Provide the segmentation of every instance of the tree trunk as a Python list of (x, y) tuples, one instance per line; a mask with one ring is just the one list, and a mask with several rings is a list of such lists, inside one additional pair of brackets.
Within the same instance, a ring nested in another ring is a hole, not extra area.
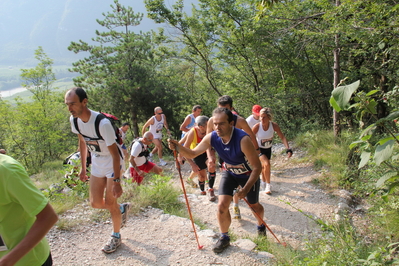
[[(334, 55), (334, 65), (333, 70), (334, 84), (334, 89), (337, 87), (340, 82), (340, 53), (339, 38), (339, 34), (335, 34), (335, 48), (333, 53)], [(340, 116), (338, 112), (334, 110), (333, 111), (333, 120), (334, 136), (337, 137), (339, 136), (341, 132), (340, 121)], [(338, 7), (340, 4), (340, 0), (336, 0), (336, 6)]]

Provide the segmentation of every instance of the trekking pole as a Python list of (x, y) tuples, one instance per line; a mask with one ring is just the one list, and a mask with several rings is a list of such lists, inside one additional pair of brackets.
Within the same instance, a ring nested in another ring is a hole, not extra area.
[(182, 187), (185, 198), (187, 208), (190, 218), (194, 232), (198, 246), (198, 249), (202, 249), (204, 245), (200, 245), (197, 234), (194, 222), (191, 211), (188, 199), (186, 192), (184, 183), (183, 178), (181, 173), (181, 169), (180, 164), (178, 161), (177, 154), (176, 150), (173, 150), (175, 160), (177, 169), (178, 171)]
[[(278, 242), (280, 244), (285, 247), (287, 246), (287, 243), (285, 242), (282, 243), (276, 236), (270, 228), (266, 223), (254, 209), (250, 204), (246, 198), (244, 197), (245, 198), (241, 198), (245, 201), (252, 211), (258, 218), (262, 223), (269, 231), (274, 237)], [(234, 194), (238, 191), (236, 189), (236, 192)]]

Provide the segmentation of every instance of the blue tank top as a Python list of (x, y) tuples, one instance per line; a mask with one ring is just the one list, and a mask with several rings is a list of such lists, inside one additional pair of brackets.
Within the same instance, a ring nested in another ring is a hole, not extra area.
[(244, 153), (242, 152), (240, 143), (242, 138), (249, 135), (241, 130), (234, 127), (232, 136), (228, 144), (224, 144), (220, 138), (214, 130), (211, 134), (211, 145), (217, 152), (220, 158), (224, 161), (224, 165), (225, 169), (233, 174), (238, 177), (248, 177), (248, 176), (252, 170), (246, 158)]

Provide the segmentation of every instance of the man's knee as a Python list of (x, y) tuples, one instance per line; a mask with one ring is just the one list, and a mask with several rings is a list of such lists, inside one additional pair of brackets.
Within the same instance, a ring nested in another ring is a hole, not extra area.
[(156, 173), (154, 174), (161, 175), (163, 171), (163, 169), (162, 168), (155, 165), (151, 170), (151, 172)]
[(258, 213), (263, 212), (264, 208), (263, 205), (258, 202), (259, 203), (251, 204), (251, 206), (255, 211), (256, 212)]
[(219, 196), (218, 211), (220, 213), (226, 213), (224, 212), (228, 211), (231, 201), (231, 198), (223, 197), (224, 196)]
[(91, 200), (90, 203), (91, 207), (94, 208), (100, 209), (104, 207), (103, 206), (102, 201), (101, 203), (96, 201)]

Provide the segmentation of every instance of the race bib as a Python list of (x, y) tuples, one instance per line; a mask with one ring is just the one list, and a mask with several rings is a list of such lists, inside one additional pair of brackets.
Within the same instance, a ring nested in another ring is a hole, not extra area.
[(156, 133), (158, 133), (162, 131), (164, 125), (162, 124), (164, 123), (160, 123), (156, 125)]
[(87, 139), (85, 137), (85, 141), (89, 151), (92, 152), (101, 152), (101, 149), (99, 144), (97, 140), (93, 140)]
[(272, 141), (273, 139), (271, 138), (269, 139), (261, 139), (260, 143), (262, 148), (268, 148), (272, 147)]
[(1, 235), (0, 236), (0, 251), (4, 251), (8, 250), (8, 249)]
[(250, 172), (251, 170), (247, 165), (243, 163), (238, 165), (233, 165), (225, 163), (224, 162), (224, 166), (226, 170), (231, 172), (237, 175), (245, 174)]

